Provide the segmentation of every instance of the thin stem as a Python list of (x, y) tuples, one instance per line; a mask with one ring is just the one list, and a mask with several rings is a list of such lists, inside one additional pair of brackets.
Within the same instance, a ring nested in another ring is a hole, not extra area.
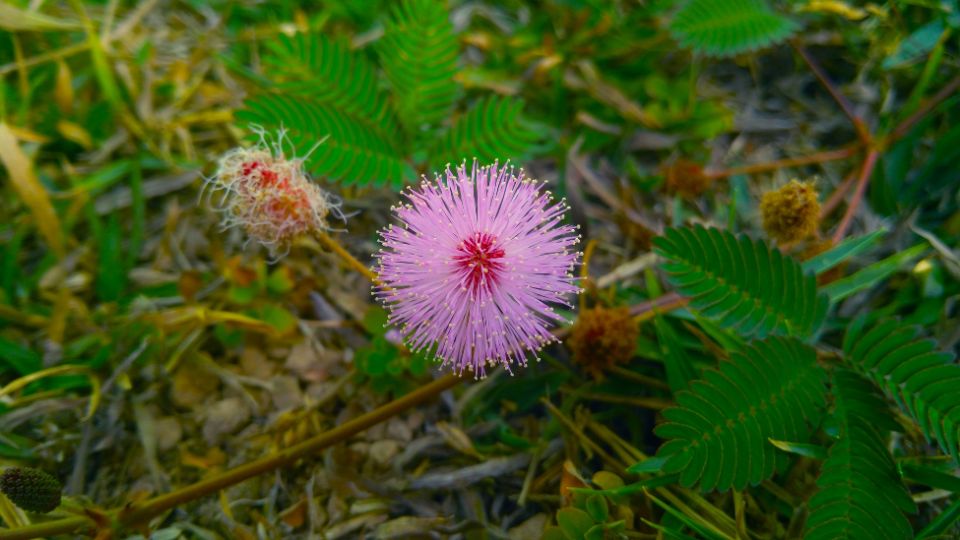
[(833, 237), (833, 243), (837, 245), (843, 238), (861, 201), (879, 155), (878, 149), (871, 149), (868, 153), (862, 168), (857, 182), (856, 189), (849, 205)]
[(344, 248), (333, 238), (323, 231), (316, 231), (315, 236), (323, 246), (337, 254), (346, 262), (348, 266), (357, 271), (366, 277), (372, 282), (377, 285), (383, 285), (376, 274), (357, 259)]
[(738, 167), (717, 171), (705, 171), (704, 175), (711, 179), (719, 179), (742, 174), (748, 175), (786, 168), (846, 159), (856, 154), (859, 150), (861, 144), (853, 144), (848, 146), (834, 150), (824, 151), (809, 155)]
[(806, 51), (802, 46), (795, 42), (791, 42), (791, 44), (821, 83), (827, 90), (853, 124), (860, 140), (865, 144), (869, 144), (871, 140), (871, 136), (863, 121), (854, 111), (852, 106), (845, 96), (839, 91), (819, 65), (816, 62)]
[(857, 176), (857, 172), (854, 168), (835, 190), (821, 208), (820, 220), (822, 221), (831, 214), (842, 201), (844, 197), (849, 190)]
[[(229, 470), (219, 475), (166, 494), (110, 512), (119, 525), (126, 526), (141, 524), (166, 511), (182, 504), (213, 493), (235, 484), (281, 467), (290, 465), (301, 459), (342, 441), (414, 406), (424, 402), (459, 384), (462, 379), (455, 374), (448, 374), (416, 390), (367, 413), (291, 447), (260, 459)], [(85, 518), (74, 517), (0, 532), (0, 540), (20, 540), (60, 534), (71, 534), (84, 527), (92, 525), (91, 521)]]
[(631, 307), (630, 312), (638, 322), (651, 318), (657, 314), (670, 311), (685, 306), (689, 301), (689, 299), (681, 296), (678, 293), (672, 292), (663, 295), (653, 300)]

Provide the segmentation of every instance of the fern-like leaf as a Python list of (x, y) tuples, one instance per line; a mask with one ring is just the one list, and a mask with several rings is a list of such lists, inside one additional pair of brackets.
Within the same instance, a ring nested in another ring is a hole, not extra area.
[(905, 326), (895, 319), (885, 319), (868, 330), (862, 317), (849, 327), (844, 339), (845, 358), (856, 370), (874, 381), (890, 395), (905, 412), (915, 420), (929, 441), (935, 439), (944, 453), (951, 455), (960, 465), (960, 392), (960, 365), (955, 363), (953, 355), (938, 350), (935, 341), (920, 338), (920, 328), (913, 326)]
[(435, 170), (443, 167), (448, 163), (455, 163), (476, 158), (481, 162), (504, 161), (511, 159), (522, 163), (528, 156), (532, 148), (542, 137), (522, 115), (523, 101), (513, 98), (493, 96), (479, 102), (457, 120), (451, 128), (439, 138), (430, 152), (431, 168)]
[(269, 54), (265, 55), (265, 62), (270, 68), (268, 72), (280, 93), (289, 94), (310, 98), (319, 103), (329, 105), (387, 135), (395, 135), (397, 125), (385, 93), (379, 88), (375, 66), (362, 55), (352, 51), (344, 40), (330, 38), (321, 34), (300, 34), (292, 36), (282, 35), (266, 44)]
[(384, 35), (376, 45), (383, 69), (395, 92), (396, 108), (400, 120), (409, 132), (418, 133), (424, 126), (435, 125), (450, 115), (459, 93), (459, 86), (454, 80), (459, 52), (459, 47), (446, 9), (439, 0), (404, 0), (397, 3), (385, 27)]
[(729, 360), (722, 360), (718, 369), (707, 369), (702, 379), (693, 382), (689, 390), (676, 393), (676, 406), (663, 411), (665, 422), (656, 427), (655, 434), (669, 440), (659, 449), (658, 456), (666, 459), (662, 471), (667, 474), (680, 473), (680, 484), (689, 487), (699, 482), (702, 490), (735, 488), (739, 490), (771, 477), (778, 466), (784, 463), (788, 456), (777, 452), (768, 439), (803, 441), (809, 437), (811, 420), (819, 415), (825, 401), (825, 374), (817, 365), (813, 349), (791, 338), (774, 338), (764, 341), (757, 341), (731, 354)]
[(797, 29), (797, 25), (791, 20), (772, 11), (764, 0), (690, 0), (676, 13), (669, 26), (672, 35), (682, 44), (698, 52), (718, 56), (728, 56), (761, 48), (786, 39)]
[(755, 335), (760, 338), (769, 335), (792, 335), (803, 338), (811, 335), (819, 326), (826, 313), (828, 302), (826, 296), (817, 293), (815, 275), (803, 272), (799, 263), (762, 242), (744, 237), (738, 238), (728, 232), (698, 226), (691, 228), (672, 228), (654, 240), (655, 251), (668, 261), (661, 266), (667, 272), (669, 281), (684, 295), (691, 297), (691, 304), (705, 315), (719, 319), (721, 326), (734, 328), (744, 335)]
[(287, 128), (290, 139), (297, 151), (305, 153), (317, 143), (327, 137), (323, 143), (316, 147), (306, 163), (307, 169), (316, 175), (323, 176), (349, 184), (369, 184), (382, 185), (388, 182), (401, 187), (405, 181), (416, 177), (411, 168), (397, 153), (389, 141), (370, 128), (356, 122), (336, 109), (307, 98), (267, 94), (245, 101), (246, 108), (236, 113), (238, 120), (272, 129)]
[(834, 375), (833, 394), (835, 398), (835, 417), (840, 428), (839, 439), (832, 445), (817, 482), (819, 490), (809, 501), (810, 514), (806, 526), (805, 539), (811, 540), (858, 539), (898, 539), (912, 537), (912, 527), (903, 512), (915, 512), (915, 505), (900, 479), (894, 462), (886, 448), (885, 437), (879, 429), (878, 420), (889, 419), (883, 413), (886, 405), (871, 384), (856, 373), (839, 369)]

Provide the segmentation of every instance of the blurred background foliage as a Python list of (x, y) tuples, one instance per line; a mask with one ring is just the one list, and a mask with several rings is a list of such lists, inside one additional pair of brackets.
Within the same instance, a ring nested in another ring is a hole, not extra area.
[[(819, 281), (834, 301), (834, 316), (820, 334), (837, 349), (844, 326), (861, 313), (895, 317), (923, 327), (948, 352), (960, 344), (960, 116), (957, 0), (844, 1), (840, 0), (589, 0), (261, 2), (185, 0), (32, 2), (9, 0), (0, 6), (0, 381), (11, 384), (0, 400), (0, 459), (46, 469), (63, 481), (68, 496), (108, 507), (180, 486), (303, 439), (425, 382), (436, 369), (426, 357), (406, 350), (369, 296), (369, 285), (308, 238), (279, 261), (246, 242), (238, 230), (221, 231), (200, 186), (224, 151), (256, 140), (250, 124), (290, 130), (291, 154), (303, 156), (321, 138), (307, 163), (317, 182), (343, 200), (342, 244), (365, 262), (376, 249), (375, 235), (402, 187), (461, 159), (511, 160), (567, 198), (590, 253), (579, 310), (565, 314), (572, 324), (589, 312), (610, 329), (616, 308), (628, 309), (639, 329), (606, 337), (602, 358), (581, 342), (549, 349), (543, 362), (510, 377), (500, 373), (292, 469), (225, 491), (223, 496), (165, 516), (159, 525), (171, 538), (254, 538), (259, 526), (271, 538), (322, 531), (330, 538), (361, 534), (398, 539), (405, 532), (478, 538), (533, 538), (549, 524), (554, 538), (773, 538), (800, 537), (821, 454), (784, 441), (789, 466), (754, 489), (711, 494), (656, 483), (632, 466), (655, 452), (662, 442), (652, 431), (662, 408), (742, 339), (693, 311), (669, 306), (650, 242), (668, 226), (703, 223), (762, 238), (759, 197), (793, 178), (813, 179), (823, 207), (814, 241), (777, 246), (801, 260), (829, 249), (836, 229), (865, 240)], [(955, 534), (960, 507), (954, 464), (935, 457), (917, 428), (903, 422), (890, 447), (919, 510), (909, 521), (920, 537)], [(27, 523), (31, 516), (3, 507), (7, 525)]]

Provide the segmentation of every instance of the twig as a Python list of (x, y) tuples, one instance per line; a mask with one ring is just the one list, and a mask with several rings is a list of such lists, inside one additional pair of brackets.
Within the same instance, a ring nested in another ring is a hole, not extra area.
[(860, 140), (865, 144), (869, 144), (872, 138), (863, 121), (854, 111), (852, 106), (845, 96), (842, 94), (830, 80), (826, 74), (809, 54), (797, 42), (791, 42), (791, 44), (821, 83), (828, 91), (854, 125), (856, 131)]
[(704, 171), (704, 175), (710, 179), (720, 179), (742, 174), (746, 175), (793, 167), (846, 159), (856, 154), (860, 148), (860, 144), (856, 143), (845, 147), (833, 150), (819, 152), (814, 154), (769, 162), (738, 167), (716, 171)]
[[(176, 491), (109, 512), (112, 520), (123, 527), (141, 524), (162, 513), (179, 505), (216, 492), (222, 489), (272, 470), (288, 465), (346, 439), (433, 397), (458, 384), (462, 378), (453, 374), (448, 374), (376, 409), (291, 447), (260, 459), (229, 470), (219, 475), (185, 487)], [(93, 525), (90, 519), (83, 517), (73, 517), (0, 532), (0, 540), (21, 540), (61, 534), (72, 534), (83, 528)]]
[(856, 170), (854, 170), (847, 175), (841, 183), (830, 196), (821, 208), (820, 219), (821, 221), (831, 214), (835, 208), (839, 205), (857, 177)]
[(874, 167), (879, 156), (878, 150), (872, 149), (868, 153), (862, 168), (857, 182), (856, 189), (844, 215), (833, 237), (833, 243), (835, 244), (842, 240), (851, 222), (854, 215), (862, 200), (865, 190), (873, 171)]

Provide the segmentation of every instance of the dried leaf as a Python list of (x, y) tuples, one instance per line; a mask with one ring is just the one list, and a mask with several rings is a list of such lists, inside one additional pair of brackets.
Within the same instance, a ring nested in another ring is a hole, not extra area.
[[(46, 190), (40, 182), (36, 175), (31, 162), (22, 150), (9, 126), (5, 123), (0, 123), (0, 158), (7, 170), (12, 183), (15, 190), (31, 211), (38, 228), (52, 250), (60, 256), (64, 256), (64, 245), (61, 230), (60, 221), (51, 203)], [(5, 19), (0, 12), (0, 20)]]

